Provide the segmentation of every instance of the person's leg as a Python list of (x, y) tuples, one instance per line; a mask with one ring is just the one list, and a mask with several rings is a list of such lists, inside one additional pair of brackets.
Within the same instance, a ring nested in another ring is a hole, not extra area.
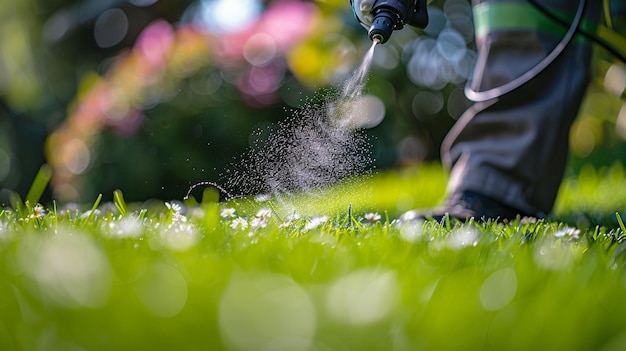
[[(453, 217), (513, 218), (517, 215), (540, 216), (551, 211), (563, 174), (566, 163), (570, 127), (578, 112), (580, 104), (589, 81), (589, 65), (591, 57), (591, 44), (577, 37), (547, 69), (518, 89), (497, 99), (477, 103), (464, 114), (450, 132), (442, 147), (443, 162), (451, 168), (451, 176), (448, 186), (448, 199), (443, 207), (433, 213), (435, 218), (447, 212)], [(545, 57), (560, 40), (565, 30), (560, 33), (544, 33), (531, 29), (521, 29), (517, 30), (490, 28), (487, 32), (477, 33), (478, 60), (475, 72), (474, 88), (480, 91), (493, 88), (510, 81), (523, 74)], [(548, 6), (567, 5), (574, 12), (578, 1), (564, 0), (542, 1)], [(489, 1), (488, 4), (521, 3), (520, 1)], [(595, 6), (596, 0), (589, 0), (588, 7)]]

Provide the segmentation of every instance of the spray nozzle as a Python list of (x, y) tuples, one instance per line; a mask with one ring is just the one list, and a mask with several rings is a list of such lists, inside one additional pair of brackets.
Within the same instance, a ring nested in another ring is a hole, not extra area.
[(372, 41), (376, 40), (381, 44), (385, 43), (390, 37), (394, 30), (398, 30), (403, 28), (405, 24), (420, 28), (425, 28), (428, 23), (428, 18), (426, 0), (379, 0), (375, 2), (371, 12), (374, 14), (374, 19), (369, 30), (369, 36)]

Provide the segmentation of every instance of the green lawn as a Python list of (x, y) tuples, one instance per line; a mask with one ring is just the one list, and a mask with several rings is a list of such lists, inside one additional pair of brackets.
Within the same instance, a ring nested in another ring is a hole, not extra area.
[[(46, 208), (27, 204), (14, 211), (6, 208), (0, 215), (0, 350), (483, 350), (623, 350), (626, 346), (626, 274), (622, 242), (625, 233), (614, 213), (626, 208), (626, 180), (622, 166), (596, 171), (589, 168), (565, 180), (554, 216), (544, 221), (515, 221), (510, 224), (435, 222), (400, 224), (393, 220), (407, 209), (433, 206), (443, 197), (446, 175), (439, 167), (429, 165), (418, 169), (373, 175), (307, 195), (293, 195), (256, 201), (241, 199), (225, 203), (206, 202), (125, 204), (119, 193), (114, 204), (96, 204), (98, 211), (57, 204)], [(215, 198), (210, 189), (205, 198)]]

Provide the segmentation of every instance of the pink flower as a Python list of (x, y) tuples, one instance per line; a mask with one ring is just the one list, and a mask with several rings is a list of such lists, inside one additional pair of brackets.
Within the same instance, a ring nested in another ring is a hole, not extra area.
[(148, 62), (156, 66), (160, 66), (164, 65), (171, 47), (174, 42), (174, 32), (170, 24), (164, 20), (157, 20), (144, 29), (138, 38), (136, 43), (135, 48)]

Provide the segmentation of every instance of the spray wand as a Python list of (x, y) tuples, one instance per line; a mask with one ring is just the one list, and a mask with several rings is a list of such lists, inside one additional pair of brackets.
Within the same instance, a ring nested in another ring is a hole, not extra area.
[[(369, 37), (372, 41), (376, 41), (381, 44), (387, 42), (394, 30), (399, 30), (403, 28), (405, 24), (422, 29), (426, 27), (428, 23), (428, 17), (426, 0), (379, 0), (371, 1), (366, 2), (371, 5), (370, 13), (373, 17), (372, 23), (368, 32)], [(363, 22), (357, 15), (357, 19), (363, 24)]]

